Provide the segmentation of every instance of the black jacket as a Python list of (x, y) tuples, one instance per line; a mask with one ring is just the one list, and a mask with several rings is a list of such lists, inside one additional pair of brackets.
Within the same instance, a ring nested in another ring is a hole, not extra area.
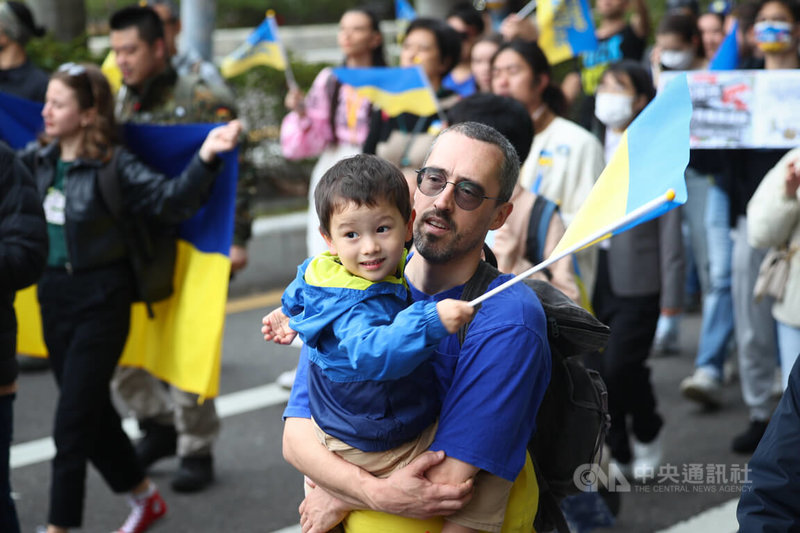
[[(65, 210), (65, 236), (69, 261), (68, 269), (75, 271), (95, 268), (118, 262), (127, 256), (124, 237), (102, 197), (98, 185), (98, 170), (102, 165), (101, 161), (78, 159), (69, 169), (64, 180)], [(205, 203), (221, 164), (206, 165), (196, 154), (186, 170), (179, 176), (171, 180), (147, 166), (134, 155), (123, 148), (118, 146), (117, 173), (124, 202), (129, 213), (134, 216), (154, 217), (166, 225), (176, 224), (190, 218)], [(59, 153), (57, 142), (41, 148), (33, 143), (20, 153), (22, 162), (33, 172), (41, 204), (54, 180)]]
[(29, 173), (18, 161), (13, 151), (0, 141), (0, 386), (12, 383), (17, 377), (16, 346), (17, 324), (13, 304), (16, 291), (35, 283), (41, 274), (45, 264), (47, 251), (47, 231), (41, 203)]

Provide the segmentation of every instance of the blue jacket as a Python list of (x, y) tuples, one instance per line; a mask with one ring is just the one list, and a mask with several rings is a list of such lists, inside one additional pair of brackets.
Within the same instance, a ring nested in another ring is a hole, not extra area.
[(789, 383), (764, 435), (749, 463), (749, 475), (750, 483), (743, 486), (737, 512), (740, 532), (783, 532), (800, 530), (800, 454), (800, 363), (795, 362), (789, 378)]
[(435, 303), (418, 302), (410, 305), (401, 267), (396, 274), (374, 283), (351, 274), (328, 252), (305, 261), (298, 269), (298, 275), (282, 295), (283, 311), (291, 317), (290, 324), (309, 348), (309, 389), (311, 413), (316, 423), (327, 433), (363, 451), (384, 451), (412, 439), (436, 420), (440, 408), (433, 369), (428, 360), (437, 344), (448, 334), (438, 316)]

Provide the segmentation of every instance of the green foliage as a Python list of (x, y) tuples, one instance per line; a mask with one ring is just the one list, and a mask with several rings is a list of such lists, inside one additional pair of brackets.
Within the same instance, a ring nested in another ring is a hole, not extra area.
[(49, 72), (54, 70), (60, 65), (66, 62), (87, 62), (100, 63), (103, 58), (93, 56), (87, 47), (87, 38), (85, 34), (67, 42), (59, 41), (53, 38), (52, 34), (48, 33), (45, 37), (31, 40), (26, 47), (26, 51), (34, 64)]

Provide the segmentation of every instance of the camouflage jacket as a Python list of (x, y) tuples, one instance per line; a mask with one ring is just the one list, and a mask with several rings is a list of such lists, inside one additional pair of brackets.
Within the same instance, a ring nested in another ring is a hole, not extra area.
[[(117, 95), (115, 114), (119, 122), (171, 124), (188, 123), (226, 122), (236, 117), (235, 98), (231, 90), (226, 85), (211, 85), (195, 74), (180, 76), (169, 66), (161, 73), (144, 83), (139, 91), (123, 85)], [(254, 187), (247, 179), (238, 179), (233, 244), (244, 246), (251, 235), (252, 218), (250, 208)]]

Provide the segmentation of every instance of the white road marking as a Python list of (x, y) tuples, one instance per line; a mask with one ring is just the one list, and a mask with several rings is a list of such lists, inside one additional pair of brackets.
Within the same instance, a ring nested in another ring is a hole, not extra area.
[(706, 510), (688, 519), (678, 523), (668, 528), (661, 530), (656, 533), (694, 533), (700, 531), (707, 533), (732, 533), (738, 531), (738, 523), (736, 519), (736, 511), (739, 499), (736, 498), (718, 506)]
[[(220, 417), (224, 418), (276, 405), (288, 400), (289, 392), (275, 384), (268, 384), (220, 396), (217, 400), (217, 410)], [(10, 460), (10, 467), (14, 469), (51, 460), (55, 453), (55, 446), (52, 437), (44, 438), (13, 445), (11, 449)], [(123, 426), (126, 432), (133, 439), (140, 437), (140, 433), (136, 421), (130, 417), (123, 421)]]

